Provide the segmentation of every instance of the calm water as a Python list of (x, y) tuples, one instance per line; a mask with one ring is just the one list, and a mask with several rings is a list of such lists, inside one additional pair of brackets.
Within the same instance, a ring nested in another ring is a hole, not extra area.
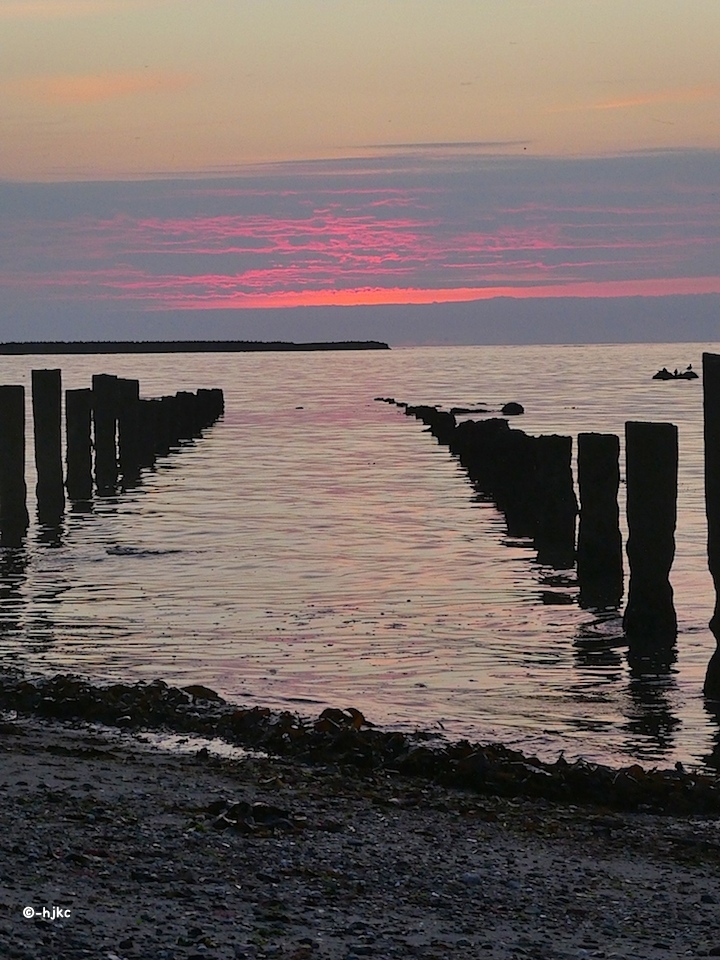
[[(662, 382), (649, 379), (658, 366), (700, 366), (703, 348), (720, 352), (720, 345), (673, 345), (415, 348), (356, 353), (0, 358), (0, 382), (29, 384), (32, 367), (61, 366), (65, 388), (88, 386), (93, 372), (140, 377), (142, 396), (220, 385), (226, 393), (226, 415), (198, 441), (161, 460), (133, 492), (95, 502), (93, 513), (69, 514), (55, 541), (33, 523), (24, 549), (4, 552), (0, 592), (0, 649), (5, 660), (35, 671), (73, 670), (94, 678), (201, 682), (244, 704), (263, 704), (315, 714), (326, 705), (357, 707), (376, 723), (443, 730), (447, 736), (503, 740), (551, 759), (564, 753), (618, 763), (633, 757), (650, 764), (698, 761), (720, 737), (718, 723), (705, 711), (701, 694), (705, 668), (715, 645), (707, 626), (714, 601), (706, 565), (702, 473), (702, 382)], [(535, 564), (531, 548), (506, 542), (503, 521), (491, 505), (477, 502), (461, 468), (416, 420), (372, 399), (379, 394), (417, 403), (498, 407), (508, 400), (521, 401), (527, 414), (514, 423), (530, 433), (604, 431), (621, 433), (626, 419), (670, 420), (680, 427), (680, 478), (677, 550), (672, 576), (680, 628), (676, 661), (666, 673), (646, 675), (628, 665), (619, 614), (599, 620), (577, 606), (573, 582)], [(34, 474), (27, 464), (32, 516)]]

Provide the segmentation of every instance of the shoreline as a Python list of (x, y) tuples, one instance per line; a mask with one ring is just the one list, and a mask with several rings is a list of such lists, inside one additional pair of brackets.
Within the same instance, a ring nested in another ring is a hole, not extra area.
[(339, 764), (362, 775), (378, 773), (413, 777), (422, 782), (473, 791), (479, 795), (602, 806), (619, 811), (644, 811), (667, 815), (720, 815), (720, 771), (687, 769), (678, 762), (674, 768), (645, 768), (637, 763), (614, 767), (582, 760), (566, 761), (562, 755), (552, 763), (497, 743), (479, 743), (466, 740), (450, 741), (437, 733), (388, 731), (372, 723), (357, 709), (326, 708), (313, 720), (292, 712), (232, 704), (207, 687), (193, 684), (180, 688), (158, 680), (150, 682), (97, 684), (77, 675), (29, 676), (18, 668), (0, 667), (0, 710), (16, 717), (91, 723), (130, 732), (151, 731), (215, 739), (280, 760), (307, 765)]
[[(601, 803), (580, 807), (571, 803), (487, 795), (381, 769), (364, 770), (343, 761), (311, 764), (287, 757), (220, 758), (205, 749), (181, 756), (81, 722), (18, 717), (1, 722), (0, 843), (4, 877), (0, 889), (0, 953), (9, 960), (78, 960), (102, 956), (116, 960), (357, 960), (363, 956), (384, 960), (518, 960), (525, 957), (560, 960), (582, 957), (655, 958), (720, 955), (720, 937), (714, 933), (720, 843), (715, 819), (613, 811)], [(37, 915), (25, 920), (21, 911), (30, 907)]]

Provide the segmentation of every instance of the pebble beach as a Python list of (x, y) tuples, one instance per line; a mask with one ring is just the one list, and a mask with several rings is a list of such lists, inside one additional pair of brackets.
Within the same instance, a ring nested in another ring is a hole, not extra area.
[(450, 787), (387, 769), (363, 770), (342, 760), (320, 763), (250, 752), (224, 757), (208, 747), (167, 750), (152, 745), (141, 731), (124, 731), (76, 719), (64, 721), (6, 712), (0, 731), (2, 758), (0, 821), (0, 956), (9, 960), (197, 960), (409, 958), (539, 959), (720, 957), (718, 870), (720, 841), (717, 817), (704, 812), (679, 815), (613, 809), (602, 801), (579, 804)]

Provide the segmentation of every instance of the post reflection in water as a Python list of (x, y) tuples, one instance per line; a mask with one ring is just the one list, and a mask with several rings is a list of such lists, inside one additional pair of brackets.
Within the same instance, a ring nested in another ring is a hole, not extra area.
[(704, 711), (716, 729), (713, 740), (714, 742), (710, 753), (703, 757), (704, 762), (709, 766), (720, 771), (720, 701), (716, 700), (711, 700), (706, 698), (704, 702)]
[(28, 554), (24, 545), (14, 547), (0, 546), (0, 633), (10, 635), (17, 635), (22, 629), (26, 604), (22, 589), (27, 579)]
[(39, 546), (53, 548), (58, 548), (63, 546), (65, 529), (64, 514), (51, 521), (42, 522), (38, 513), (38, 522), (35, 534), (35, 541)]
[(621, 614), (617, 608), (609, 608), (605, 610), (595, 610), (595, 619), (581, 624), (575, 637), (573, 647), (576, 666), (579, 670), (600, 675), (605, 681), (618, 682), (623, 681), (623, 659), (620, 651), (625, 645), (622, 629)]
[(682, 722), (674, 713), (672, 707), (677, 686), (674, 668), (677, 658), (676, 647), (660, 650), (638, 649), (636, 645), (628, 647), (622, 624), (622, 611), (617, 607), (594, 610), (594, 619), (582, 624), (574, 639), (574, 659), (578, 672), (595, 676), (605, 684), (620, 685), (627, 681), (627, 696), (622, 703), (626, 719), (620, 727), (627, 734), (626, 751), (639, 757), (651, 755), (655, 757), (669, 754), (675, 746), (675, 734)]
[(628, 721), (623, 728), (638, 740), (634, 742), (631, 738), (629, 746), (641, 756), (647, 749), (647, 742), (654, 744), (660, 753), (668, 753), (675, 745), (675, 733), (682, 723), (674, 714), (671, 706), (677, 688), (674, 666), (677, 660), (677, 650), (675, 646), (659, 650), (639, 649), (631, 644), (627, 652), (627, 660), (630, 672)]

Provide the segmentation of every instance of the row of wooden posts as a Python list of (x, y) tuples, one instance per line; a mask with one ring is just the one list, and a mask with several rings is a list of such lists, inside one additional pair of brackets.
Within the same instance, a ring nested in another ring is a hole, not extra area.
[[(623, 549), (619, 521), (619, 438), (613, 434), (580, 433), (577, 444), (579, 506), (574, 491), (571, 436), (530, 436), (500, 418), (457, 423), (454, 414), (429, 406), (411, 406), (383, 397), (427, 424), (431, 432), (457, 456), (478, 491), (494, 501), (505, 516), (509, 536), (533, 539), (539, 562), (562, 570), (576, 565), (580, 605), (599, 608), (619, 605), (624, 593)], [(678, 430), (674, 424), (630, 421), (625, 424), (625, 470), (628, 537), (626, 547), (630, 577), (622, 627), (631, 646), (652, 651), (665, 651), (676, 642), (677, 620), (669, 576), (674, 557), (678, 485)], [(719, 646), (706, 672), (705, 694), (720, 700), (720, 355), (703, 354), (703, 372), (706, 510), (708, 521), (708, 562), (716, 593), (716, 608), (709, 626)]]
[[(32, 403), (38, 520), (43, 524), (55, 525), (65, 509), (65, 494), (71, 502), (90, 501), (94, 491), (101, 496), (110, 495), (137, 482), (143, 467), (148, 467), (182, 441), (196, 437), (223, 414), (224, 407), (223, 391), (219, 389), (200, 389), (195, 393), (183, 391), (156, 399), (140, 399), (139, 381), (108, 374), (92, 376), (92, 388), (65, 390), (66, 459), (64, 472), (62, 456), (62, 385), (60, 369), (32, 370)], [(0, 534), (5, 542), (11, 542), (27, 530), (29, 522), (25, 476), (25, 388), (21, 385), (0, 385)]]

